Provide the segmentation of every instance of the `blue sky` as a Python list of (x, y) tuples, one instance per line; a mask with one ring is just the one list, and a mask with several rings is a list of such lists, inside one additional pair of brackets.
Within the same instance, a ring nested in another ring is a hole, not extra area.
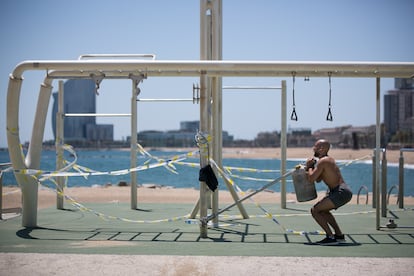
[[(78, 0), (65, 1), (47, 0), (1, 0), (0, 5), (0, 36), (1, 44), (0, 61), (0, 147), (7, 147), (6, 132), (6, 100), (8, 76), (19, 62), (26, 60), (65, 60), (76, 59), (82, 54), (155, 53), (158, 60), (199, 60), (199, 0), (188, 1)], [(333, 61), (414, 61), (414, 37), (412, 31), (414, 24), (414, 0), (316, 0), (312, 1), (282, 0), (223, 0), (223, 60)], [(308, 83), (297, 77), (295, 90), (298, 121), (287, 121), (290, 128), (310, 127), (313, 131), (321, 128), (348, 125), (363, 126), (375, 124), (375, 79), (332, 78), (332, 104), (333, 122), (325, 121), (328, 108), (328, 78), (312, 78)], [(252, 90), (248, 91), (224, 91), (223, 102), (223, 128), (237, 139), (253, 139), (258, 132), (280, 130), (280, 92)], [(180, 121), (199, 119), (199, 106), (191, 103), (138, 103), (138, 130), (178, 130)], [(97, 111), (103, 113), (126, 113), (130, 111), (131, 81), (103, 80), (97, 100)], [(147, 79), (140, 85), (142, 98), (188, 98), (192, 96), (192, 86), (199, 78), (153, 78)], [(21, 142), (29, 141), (40, 84), (46, 72), (30, 72), (25, 74), (21, 96), (20, 129)], [(292, 78), (223, 78), (223, 85), (280, 85), (281, 79), (286, 79), (288, 87), (288, 118), (292, 109)], [(98, 123), (114, 124), (115, 139), (123, 139), (130, 134), (130, 124), (127, 118), (99, 118)], [(53, 139), (50, 114), (52, 103), (51, 99), (44, 140)], [(381, 84), (381, 94), (394, 87), (394, 79), (382, 79)], [(54, 86), (56, 91), (58, 85), (55, 81)]]

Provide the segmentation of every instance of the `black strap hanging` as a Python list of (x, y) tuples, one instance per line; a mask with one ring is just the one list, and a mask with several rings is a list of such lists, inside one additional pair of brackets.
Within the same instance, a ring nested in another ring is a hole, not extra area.
[(210, 190), (214, 192), (217, 189), (218, 185), (218, 181), (212, 168), (210, 164), (209, 164), (204, 167), (200, 169), (199, 174), (199, 181), (201, 181), (206, 183)]
[(326, 118), (327, 121), (333, 121), (333, 118), (331, 110), (331, 74), (333, 73), (329, 72), (328, 71), (329, 81), (329, 97), (328, 112)]
[(293, 98), (293, 106), (292, 104), (293, 109), (291, 115), (291, 120), (298, 121), (298, 119), (295, 109), (295, 74), (297, 73), (293, 72), (292, 71), (293, 84), (293, 88), (292, 92)]

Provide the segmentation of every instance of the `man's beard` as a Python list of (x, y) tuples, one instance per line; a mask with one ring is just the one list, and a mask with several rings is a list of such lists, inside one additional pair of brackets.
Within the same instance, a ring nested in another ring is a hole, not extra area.
[(318, 152), (314, 152), (314, 157), (319, 158), (319, 156), (320, 156)]

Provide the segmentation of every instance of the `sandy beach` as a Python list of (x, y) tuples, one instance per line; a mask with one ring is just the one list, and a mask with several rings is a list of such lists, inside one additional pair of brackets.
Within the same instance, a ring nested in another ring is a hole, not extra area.
[[(281, 148), (223, 148), (223, 157), (226, 158), (281, 158)], [(354, 160), (358, 159), (371, 160), (374, 153), (373, 149), (362, 149), (358, 150), (346, 149), (338, 149), (332, 148), (328, 154), (337, 160)], [(311, 157), (313, 154), (312, 148), (287, 148), (287, 159), (305, 159)], [(387, 163), (398, 163), (400, 156), (400, 150), (386, 150)], [(405, 152), (403, 155), (405, 164), (414, 164), (414, 152)]]
[[(126, 203), (130, 202), (130, 187), (106, 186), (101, 186), (97, 187), (73, 187), (65, 189), (65, 194), (71, 197), (81, 203)], [(187, 188), (173, 188), (163, 187), (156, 185), (145, 185), (145, 187), (139, 187), (137, 193), (139, 203), (192, 203), (196, 204), (199, 197), (199, 190)], [(15, 187), (3, 187), (3, 212), (21, 212), (21, 193), (19, 188)], [(56, 199), (57, 195), (52, 191), (40, 188), (38, 196), (38, 208), (41, 209), (56, 206)], [(256, 202), (261, 203), (269, 203), (280, 204), (281, 195), (277, 192), (266, 190), (257, 194), (253, 197)], [(219, 190), (219, 202), (224, 204), (233, 203), (233, 199), (229, 191), (225, 190)], [(298, 202), (294, 193), (288, 193), (286, 197), (288, 203), (303, 204)], [(408, 205), (414, 205), (414, 197), (404, 197), (404, 203)], [(361, 193), (359, 200), (359, 204), (365, 204), (366, 199), (366, 195)], [(396, 196), (390, 196), (390, 204), (396, 204), (397, 200)], [(349, 204), (357, 204), (357, 196), (354, 196)], [(372, 204), (372, 194), (368, 194), (368, 204)], [(320, 200), (324, 196), (324, 192), (319, 192), (318, 197)], [(305, 204), (316, 202), (319, 199), (316, 199)], [(239, 199), (243, 196), (239, 194)], [(244, 191), (248, 193), (252, 191)]]

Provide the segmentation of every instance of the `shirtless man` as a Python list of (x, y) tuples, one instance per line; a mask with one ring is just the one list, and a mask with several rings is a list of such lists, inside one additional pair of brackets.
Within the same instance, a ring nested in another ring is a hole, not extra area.
[[(332, 157), (328, 156), (328, 152), (330, 148), (330, 143), (326, 140), (318, 140), (313, 147), (314, 157), (319, 159), (316, 166), (316, 160), (313, 158), (308, 159), (306, 163), (306, 167), (309, 183), (324, 181), (329, 189), (328, 195), (314, 205), (311, 209), (311, 213), (316, 222), (322, 227), (326, 234), (326, 238), (316, 243), (323, 245), (332, 245), (345, 241), (344, 236), (330, 210), (339, 208), (350, 201), (352, 197), (352, 193), (348, 186), (345, 183), (338, 167)], [(330, 227), (332, 227), (335, 233), (333, 233)]]

